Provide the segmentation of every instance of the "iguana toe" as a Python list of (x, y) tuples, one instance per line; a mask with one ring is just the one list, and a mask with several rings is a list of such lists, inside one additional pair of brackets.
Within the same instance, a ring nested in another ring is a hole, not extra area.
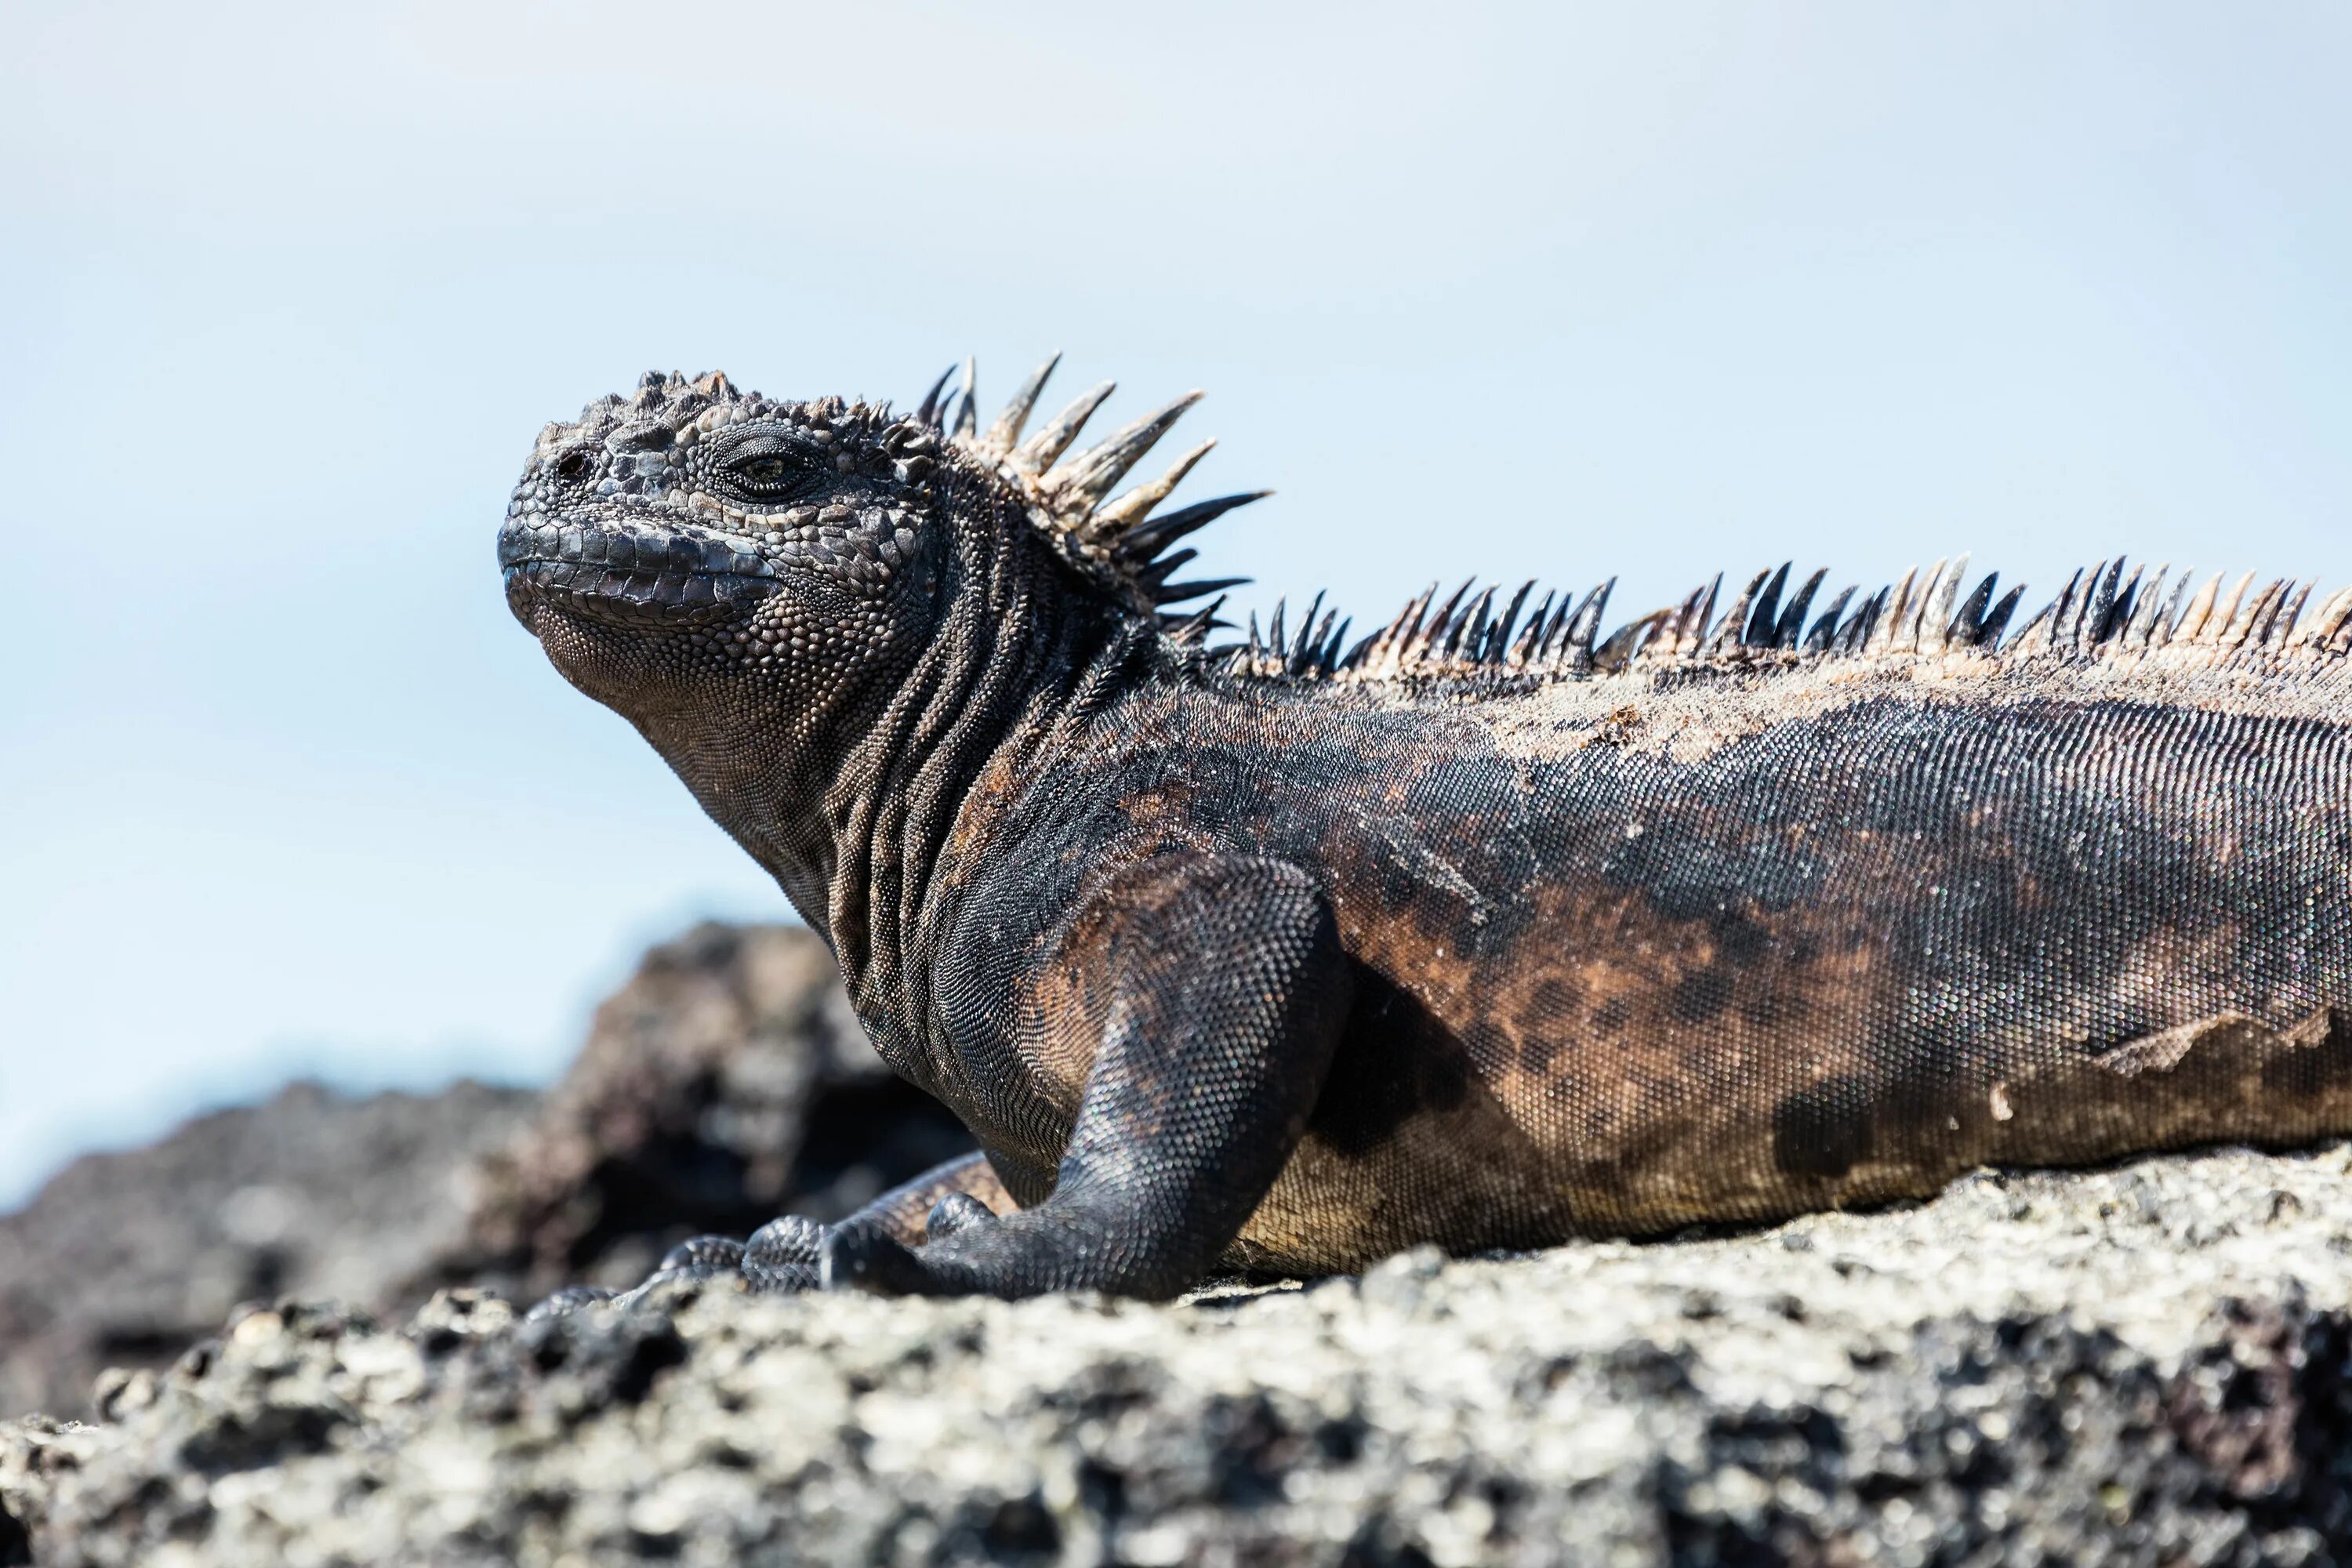
[(820, 1252), (827, 1231), (816, 1222), (800, 1215), (784, 1215), (772, 1221), (755, 1232), (742, 1248), (738, 1267), (755, 1293), (793, 1293), (819, 1288), (821, 1279)]
[(747, 1243), (721, 1236), (707, 1235), (692, 1237), (670, 1249), (656, 1267), (656, 1274), (703, 1278), (716, 1274), (734, 1272), (741, 1268), (747, 1252)]
[(875, 1226), (843, 1226), (825, 1232), (822, 1247), (821, 1272), (824, 1288), (829, 1290), (856, 1289), (881, 1295), (964, 1293), (943, 1289), (916, 1252)]
[(943, 1197), (929, 1210), (926, 1222), (926, 1238), (936, 1240), (961, 1230), (972, 1225), (994, 1221), (995, 1214), (983, 1203), (968, 1194), (951, 1193)]

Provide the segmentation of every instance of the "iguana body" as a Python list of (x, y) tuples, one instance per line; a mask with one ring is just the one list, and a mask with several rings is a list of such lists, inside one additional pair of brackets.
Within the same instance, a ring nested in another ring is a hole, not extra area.
[(2286, 585), (2162, 595), (2167, 579), (2096, 570), (2004, 643), (2012, 608), (1952, 569), (1809, 617), (1817, 578), (1784, 608), (1785, 569), (1717, 614), (1714, 589), (1601, 637), (1604, 589), (1573, 605), (1423, 600), (1347, 653), (1329, 623), (1208, 650), (1212, 616), (1164, 612), (1205, 589), (1168, 583), (1176, 540), (1241, 498), (1149, 519), (1181, 471), (1110, 501), (1108, 489), (1191, 400), (1065, 459), (1097, 393), (1024, 442), (1038, 378), (984, 435), (966, 389), (959, 416), (745, 397), (723, 381), (653, 377), (543, 434), (500, 539), (510, 602), (570, 679), (629, 717), (835, 948), (854, 1001), (887, 1060), (956, 1110), (987, 1151), (826, 1235), (788, 1227), (752, 1249), (755, 1279), (1017, 1294), (1073, 1286), (1165, 1296), (1214, 1268), (1342, 1270), (1420, 1241), (1468, 1251), (1925, 1194), (1976, 1163), (2072, 1163), (2208, 1140), (2300, 1142), (2352, 1123), (2352, 590), (2312, 612)]

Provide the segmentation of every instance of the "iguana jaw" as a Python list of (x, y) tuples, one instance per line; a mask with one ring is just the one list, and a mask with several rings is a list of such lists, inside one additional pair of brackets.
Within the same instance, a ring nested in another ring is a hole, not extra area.
[(617, 625), (645, 627), (702, 626), (732, 618), (778, 590), (775, 569), (754, 539), (649, 517), (608, 512), (602, 515), (511, 518), (499, 532), (499, 557), (510, 608), (528, 628), (542, 606)]

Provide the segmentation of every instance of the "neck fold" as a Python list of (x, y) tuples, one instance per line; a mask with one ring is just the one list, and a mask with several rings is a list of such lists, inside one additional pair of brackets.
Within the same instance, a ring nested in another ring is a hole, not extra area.
[(940, 937), (954, 919), (958, 879), (941, 874), (952, 846), (966, 853), (986, 841), (986, 819), (1007, 803), (1009, 783), (1031, 775), (1037, 759), (1129, 673), (1155, 630), (1072, 584), (1024, 518), (961, 537), (942, 598), (948, 607), (929, 649), (852, 749), (824, 797), (824, 816), (832, 854), (824, 917), (855, 1006), (887, 1060), (919, 1083), (934, 1088), (951, 1068), (923, 1000)]

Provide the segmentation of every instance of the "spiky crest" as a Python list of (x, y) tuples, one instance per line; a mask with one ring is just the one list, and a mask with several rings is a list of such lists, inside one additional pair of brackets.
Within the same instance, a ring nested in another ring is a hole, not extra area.
[(1547, 594), (1524, 621), (1520, 615), (1536, 584), (1522, 585), (1498, 616), (1491, 614), (1497, 590), (1465, 583), (1431, 614), (1434, 584), (1381, 630), (1343, 653), (1314, 637), (1286, 646), (1279, 604), (1264, 637), (1252, 617), (1246, 641), (1211, 653), (1232, 674), (1260, 679), (1320, 679), (1347, 683), (1495, 681), (1688, 668), (1794, 668), (1829, 659), (1899, 663), (1960, 656), (2022, 663), (2031, 660), (2155, 662), (2160, 671), (2233, 667), (2252, 670), (2327, 662), (2352, 672), (2352, 585), (2327, 596), (2307, 618), (2314, 584), (2277, 579), (2254, 593), (2250, 573), (2224, 593), (2220, 574), (2189, 595), (2193, 573), (2172, 579), (2168, 564), (2128, 572), (2121, 557), (2077, 573), (2057, 597), (2008, 636), (2023, 587), (1996, 595), (1998, 574), (1986, 574), (1963, 596), (1969, 557), (1961, 555), (1860, 598), (1847, 586), (1808, 627), (1805, 618), (1826, 574), (1814, 572), (1781, 608), (1791, 563), (1756, 575), (1718, 616), (1721, 577), (1601, 637), (1601, 616), (1614, 579), (1590, 591), (1571, 612), (1567, 597)]
[[(2009, 635), (2024, 591), (1989, 573), (1966, 589), (1969, 557), (1964, 553), (1863, 596), (1847, 585), (1813, 616), (1827, 569), (1813, 571), (1785, 601), (1792, 563), (1756, 574), (1718, 615), (1723, 577), (1601, 635), (1613, 577), (1579, 598), (1549, 592), (1526, 615), (1532, 580), (1496, 611), (1496, 590), (1465, 583), (1431, 614), (1434, 584), (1383, 627), (1349, 647), (1344, 624), (1317, 598), (1293, 636), (1280, 603), (1262, 633), (1253, 614), (1244, 641), (1203, 654), (1224, 673), (1263, 679), (1362, 682), (1560, 678), (1674, 667), (1799, 665), (1824, 658), (1906, 660), (1948, 656), (2105, 659), (2168, 648), (2183, 666), (2305, 656), (2346, 661), (2352, 653), (2352, 585), (2326, 599), (2307, 623), (2302, 616), (2313, 585), (2278, 580), (2249, 598), (2250, 573), (2221, 599), (2219, 575), (2186, 601), (2189, 574), (2165, 596), (2169, 566), (2126, 571), (2121, 557), (2077, 574), (2057, 598)], [(1033, 517), (1076, 562), (1158, 607), (1224, 591), (1245, 579), (1169, 581), (1198, 553), (1171, 546), (1229, 510), (1270, 492), (1242, 492), (1151, 516), (1213, 442), (1188, 450), (1162, 478), (1105, 501), (1104, 497), (1202, 395), (1192, 392), (1132, 423), (1096, 446), (1066, 457), (1081, 428), (1113, 390), (1109, 382), (1092, 389), (1024, 442), (1021, 433), (1059, 355), (1033, 372), (984, 436), (972, 437), (971, 363), (967, 360), (958, 441), (993, 464), (1029, 500)], [(1216, 626), (1222, 597), (1203, 612), (1160, 616), (1171, 641), (1198, 648)]]
[[(1198, 552), (1170, 547), (1229, 510), (1265, 497), (1269, 491), (1244, 492), (1199, 502), (1155, 518), (1153, 511), (1215, 444), (1207, 440), (1184, 452), (1161, 477), (1113, 496), (1111, 492), (1203, 394), (1188, 392), (1088, 447), (1071, 450), (1083, 428), (1115, 388), (1108, 381), (1087, 391), (1025, 438), (1024, 433), (1060, 356), (1057, 353), (1031, 373), (983, 433), (978, 427), (972, 362), (966, 360), (951, 438), (969, 456), (991, 466), (1026, 501), (1031, 518), (1066, 559), (1129, 602), (1158, 611), (1217, 594), (1247, 581), (1234, 578), (1171, 581)], [(1220, 623), (1213, 605), (1206, 612), (1181, 611), (1158, 616), (1162, 631), (1176, 642), (1194, 646)], [(936, 396), (948, 379), (944, 375), (916, 417), (947, 435), (949, 405)]]

